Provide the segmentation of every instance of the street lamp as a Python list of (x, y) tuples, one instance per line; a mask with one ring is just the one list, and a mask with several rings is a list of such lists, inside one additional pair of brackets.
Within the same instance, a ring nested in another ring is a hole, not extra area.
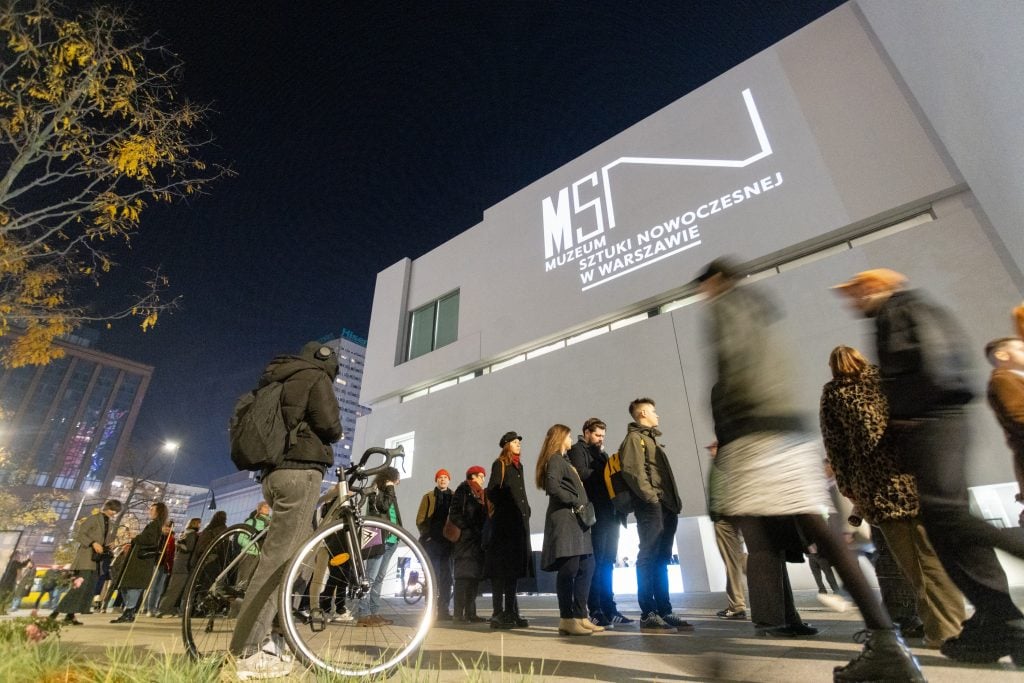
[(70, 540), (73, 538), (74, 526), (79, 518), (82, 508), (87, 497), (96, 493), (98, 489), (91, 487), (84, 490), (81, 497), (74, 516), (73, 517), (69, 529), (69, 534), (68, 539)]
[(161, 492), (160, 500), (163, 501), (166, 496), (166, 492), (176, 464), (176, 461), (180, 446), (179, 442), (173, 441), (165, 441), (162, 447), (162, 451), (172, 454), (172, 459), (167, 478)]

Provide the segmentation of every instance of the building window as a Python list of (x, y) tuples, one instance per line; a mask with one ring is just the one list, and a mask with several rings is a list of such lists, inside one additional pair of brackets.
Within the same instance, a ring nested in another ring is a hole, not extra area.
[(459, 292), (455, 291), (415, 310), (410, 313), (408, 342), (406, 359), (410, 360), (444, 346), (456, 340), (458, 331)]
[(411, 477), (414, 457), (415, 443), (415, 432), (413, 431), (385, 439), (385, 448), (389, 449), (403, 446), (405, 457), (401, 459), (397, 459), (393, 462), (393, 466), (399, 470), (401, 478)]

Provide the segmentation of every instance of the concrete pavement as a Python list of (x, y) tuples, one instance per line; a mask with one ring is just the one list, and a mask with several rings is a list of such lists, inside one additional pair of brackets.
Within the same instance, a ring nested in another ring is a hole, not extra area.
[[(466, 681), (466, 670), (483, 669), (492, 672), (486, 680), (585, 681), (639, 682), (644, 681), (697, 681), (762, 682), (831, 681), (832, 667), (845, 663), (860, 650), (852, 635), (862, 627), (857, 610), (841, 613), (830, 612), (818, 604), (813, 591), (797, 591), (797, 605), (805, 619), (822, 630), (815, 638), (778, 640), (756, 637), (749, 621), (723, 621), (713, 615), (726, 604), (722, 593), (691, 593), (672, 596), (677, 613), (697, 626), (693, 634), (641, 635), (637, 624), (588, 637), (561, 637), (557, 631), (558, 616), (554, 596), (520, 596), (521, 612), (532, 624), (526, 630), (492, 631), (486, 624), (472, 627), (440, 624), (433, 628), (421, 652), (420, 679), (445, 682)], [(84, 626), (63, 629), (62, 640), (100, 658), (112, 646), (129, 646), (143, 651), (181, 653), (180, 622), (140, 617), (133, 626), (108, 624), (112, 614), (81, 615)], [(944, 658), (936, 651), (913, 647), (931, 683), (992, 683), (1024, 680), (1007, 659), (995, 666), (960, 665)], [(637, 612), (635, 598), (619, 599), (621, 611), (633, 617)], [(489, 613), (489, 598), (479, 598), (480, 613)]]

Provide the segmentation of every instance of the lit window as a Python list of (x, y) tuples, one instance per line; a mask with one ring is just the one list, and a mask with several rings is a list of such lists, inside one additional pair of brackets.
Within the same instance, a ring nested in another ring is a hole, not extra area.
[(459, 292), (455, 291), (411, 312), (409, 320), (409, 332), (406, 359), (411, 360), (457, 340), (459, 305)]

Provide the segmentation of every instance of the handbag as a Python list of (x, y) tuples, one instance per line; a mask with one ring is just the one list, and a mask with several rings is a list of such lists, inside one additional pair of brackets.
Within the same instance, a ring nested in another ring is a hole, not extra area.
[(151, 548), (141, 549), (141, 547), (135, 555), (140, 559), (152, 559), (156, 558), (159, 554), (159, 549), (155, 548)]
[(94, 550), (92, 552), (92, 562), (98, 563), (106, 561), (112, 558), (113, 554), (109, 551), (105, 549), (103, 553), (99, 553)]
[(593, 503), (589, 501), (582, 505), (572, 508), (581, 527), (585, 530), (594, 526), (597, 520), (596, 513)]
[(447, 518), (442, 531), (444, 538), (453, 543), (458, 542), (461, 536), (461, 528), (452, 522), (450, 518)]

